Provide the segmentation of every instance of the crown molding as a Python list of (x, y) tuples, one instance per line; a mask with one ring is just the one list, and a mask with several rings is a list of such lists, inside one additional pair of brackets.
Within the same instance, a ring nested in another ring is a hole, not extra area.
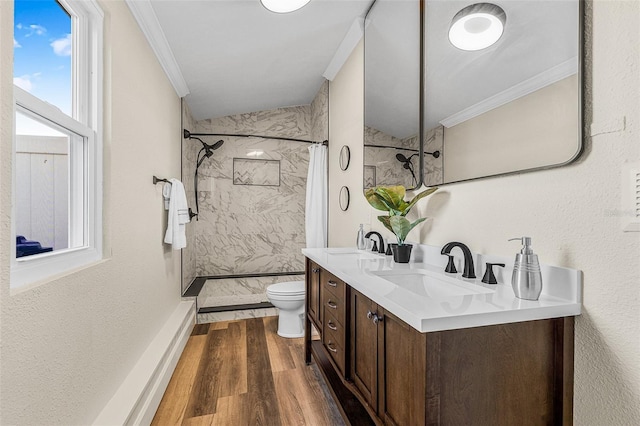
[(353, 22), (351, 26), (335, 53), (323, 74), (323, 77), (330, 81), (332, 81), (338, 73), (364, 35), (364, 18), (358, 17)]
[(155, 13), (150, 0), (124, 0), (131, 11), (139, 26), (149, 43), (157, 58), (179, 97), (183, 97), (190, 93), (189, 89), (178, 64), (169, 45)]
[(578, 60), (574, 57), (533, 77), (528, 79), (490, 97), (440, 121), (440, 124), (448, 128), (468, 120), (527, 95), (577, 73), (578, 71)]

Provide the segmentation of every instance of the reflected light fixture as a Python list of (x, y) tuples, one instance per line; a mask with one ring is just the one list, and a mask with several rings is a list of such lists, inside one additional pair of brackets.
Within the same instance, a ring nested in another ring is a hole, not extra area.
[(502, 8), (494, 4), (488, 3), (478, 3), (466, 7), (461, 10), (454, 16), (449, 29), (449, 40), (456, 47), (462, 50), (469, 51), (476, 51), (489, 47), (498, 41), (503, 33), (506, 20), (506, 14)]
[(301, 8), (307, 4), (311, 0), (260, 0), (263, 6), (270, 11), (277, 13), (287, 13), (292, 12)]

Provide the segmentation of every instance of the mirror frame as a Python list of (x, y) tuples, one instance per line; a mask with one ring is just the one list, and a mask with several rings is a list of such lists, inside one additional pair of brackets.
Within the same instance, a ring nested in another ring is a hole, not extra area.
[[(578, 68), (577, 75), (578, 81), (576, 105), (578, 115), (577, 126), (577, 137), (578, 149), (572, 157), (565, 161), (559, 163), (493, 174), (446, 182), (438, 182), (433, 186), (439, 186), (482, 179), (493, 178), (523, 173), (552, 169), (566, 166), (578, 160), (585, 151), (585, 102), (584, 98), (585, 88), (584, 72), (585, 56), (585, 39), (584, 32), (586, 13), (585, 0), (576, 0), (578, 4), (577, 20), (578, 34), (577, 46)], [(419, 4), (420, 12), (420, 28), (419, 35), (420, 53), (419, 62), (420, 66), (419, 79), (420, 100), (419, 105), (419, 152), (422, 154), (418, 156), (419, 170), (418, 182), (416, 187), (406, 189), (411, 190), (417, 189), (425, 183), (425, 155), (424, 137), (425, 133), (425, 99), (427, 95), (426, 90), (426, 60), (425, 49), (427, 33), (425, 28), (426, 20), (425, 16), (428, 11), (428, 0), (414, 0)], [(364, 66), (365, 94), (366, 98), (366, 24), (364, 35), (365, 50)], [(370, 18), (370, 14), (378, 0), (374, 0), (365, 17), (365, 21)], [(441, 155), (446, 155), (444, 148)], [(366, 105), (364, 113), (366, 118)], [(363, 150), (367, 148), (363, 146)]]
[[(584, 95), (585, 85), (584, 76), (585, 54), (585, 39), (584, 32), (586, 8), (585, 7), (585, 0), (576, 0), (578, 8), (577, 17), (577, 27), (578, 32), (577, 49), (578, 66), (577, 75), (578, 81), (576, 105), (578, 116), (577, 140), (579, 147), (575, 154), (567, 160), (559, 163), (493, 174), (446, 182), (445, 183), (443, 174), (443, 181), (434, 186), (440, 186), (458, 183), (513, 175), (518, 174), (552, 169), (566, 166), (576, 161), (581, 157), (585, 150), (585, 125), (584, 121), (585, 113), (585, 104)], [(422, 86), (421, 95), (421, 108), (424, 108), (424, 100), (427, 95), (425, 86)], [(427, 36), (424, 26), (421, 38), (421, 45)], [(423, 68), (421, 74), (421, 79), (424, 79), (424, 72), (425, 68)], [(425, 167), (424, 166), (424, 158), (421, 158), (421, 167)], [(429, 0), (420, 0), (426, 5)], [(423, 58), (423, 65), (426, 66), (426, 58)], [(422, 16), (428, 12), (426, 6)], [(424, 123), (424, 115), (421, 115), (422, 123)], [(446, 155), (444, 147), (441, 155)], [(424, 175), (421, 175), (421, 181), (424, 182)], [(421, 157), (425, 156), (423, 149), (423, 153)], [(424, 53), (424, 46), (421, 52)], [(426, 171), (423, 169), (422, 174)]]

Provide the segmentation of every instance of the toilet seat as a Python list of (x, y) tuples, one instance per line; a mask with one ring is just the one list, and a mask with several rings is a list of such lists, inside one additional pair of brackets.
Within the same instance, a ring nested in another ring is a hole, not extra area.
[(295, 296), (305, 296), (305, 281), (291, 281), (289, 282), (282, 282), (271, 285), (267, 287), (267, 294), (272, 295), (278, 297), (286, 296), (290, 297)]

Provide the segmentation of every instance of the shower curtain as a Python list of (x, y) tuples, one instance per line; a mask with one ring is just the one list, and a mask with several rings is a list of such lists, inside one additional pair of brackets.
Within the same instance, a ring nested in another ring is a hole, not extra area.
[(327, 246), (327, 147), (320, 144), (313, 144), (308, 148), (310, 155), (309, 166), (307, 178), (306, 199), (305, 220), (306, 248), (323, 248)]

